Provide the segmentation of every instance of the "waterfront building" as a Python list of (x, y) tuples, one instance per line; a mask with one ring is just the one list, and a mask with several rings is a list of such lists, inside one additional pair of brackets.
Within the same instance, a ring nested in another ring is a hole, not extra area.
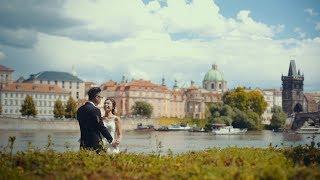
[(32, 97), (36, 107), (37, 113), (37, 118), (53, 118), (54, 103), (58, 98), (65, 104), (70, 96), (70, 92), (67, 91), (61, 88), (56, 85), (41, 84), (29, 83), (9, 83), (2, 87), (0, 93), (2, 109), (2, 115), (10, 117), (20, 117), (21, 115), (20, 110), (23, 103), (27, 95), (29, 95)]
[(208, 110), (208, 104), (211, 103), (221, 102), (221, 93), (209, 91), (198, 87), (192, 82), (190, 86), (186, 88), (179, 88), (176, 80), (174, 87), (171, 89), (167, 87), (164, 83), (160, 84), (156, 84), (149, 81), (144, 80), (140, 79), (141, 80), (133, 80), (129, 82), (125, 81), (118, 83), (111, 80), (101, 85), (102, 91), (102, 95), (106, 97), (110, 97), (115, 99), (117, 104), (117, 111), (119, 115), (126, 116), (132, 116), (132, 107), (136, 101), (144, 101), (150, 103), (153, 107), (153, 112), (152, 117), (175, 117), (182, 118), (186, 117), (199, 118), (201, 119), (205, 117)]
[(52, 85), (56, 85), (65, 90), (69, 92), (70, 92), (72, 98), (76, 100), (83, 99), (85, 98), (85, 85), (84, 81), (77, 77), (75, 73), (71, 74), (67, 72), (46, 71), (45, 71), (35, 74), (31, 74), (29, 78), (23, 82), (26, 83), (43, 84)]
[(320, 111), (320, 92), (311, 92), (309, 93), (304, 93), (305, 100), (304, 100), (307, 113), (308, 112), (315, 112)]
[(262, 92), (262, 93), (266, 102), (267, 102), (267, 107), (265, 111), (262, 115), (263, 120), (262, 124), (270, 124), (270, 121), (272, 117), (272, 108), (276, 106), (282, 107), (282, 95), (280, 90), (276, 89), (264, 89), (260, 91)]
[(5, 66), (1, 65), (0, 66), (0, 85), (10, 83), (14, 82), (13, 81), (12, 74), (14, 71), (14, 70)]

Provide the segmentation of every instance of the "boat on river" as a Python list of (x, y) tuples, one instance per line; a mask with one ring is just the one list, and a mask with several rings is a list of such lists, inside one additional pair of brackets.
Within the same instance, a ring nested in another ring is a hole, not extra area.
[(151, 131), (155, 130), (154, 126), (152, 125), (142, 125), (142, 123), (138, 123), (140, 124), (137, 124), (137, 129), (136, 127), (135, 131)]
[(174, 124), (169, 126), (168, 125), (168, 130), (171, 131), (187, 131), (191, 129), (192, 128), (188, 125), (184, 125), (182, 124), (178, 125)]
[(296, 133), (301, 134), (320, 134), (320, 127), (310, 126), (302, 126), (301, 128), (296, 131)]
[(233, 128), (233, 126), (223, 126), (216, 129), (213, 129), (212, 132), (217, 135), (230, 135), (245, 134), (247, 131), (247, 129)]

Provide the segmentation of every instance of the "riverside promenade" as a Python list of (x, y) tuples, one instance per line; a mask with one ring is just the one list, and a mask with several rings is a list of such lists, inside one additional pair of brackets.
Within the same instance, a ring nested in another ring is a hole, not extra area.
[[(34, 118), (18, 118), (4, 117), (0, 117), (0, 130), (51, 130), (72, 131), (79, 131), (79, 127), (78, 123), (76, 119), (68, 120), (53, 119), (51, 120), (41, 120)], [(122, 119), (122, 126), (123, 130), (134, 130), (136, 127), (138, 123), (147, 124), (152, 124), (156, 126), (159, 126), (157, 120), (153, 119), (141, 119), (125, 118), (127, 119)]]

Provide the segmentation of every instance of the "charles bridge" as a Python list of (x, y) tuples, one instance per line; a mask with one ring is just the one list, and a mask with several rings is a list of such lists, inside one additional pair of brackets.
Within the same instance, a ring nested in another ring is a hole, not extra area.
[(294, 115), (294, 119), (292, 124), (291, 129), (295, 130), (301, 128), (304, 124), (304, 123), (310, 119), (311, 120), (312, 120), (315, 126), (320, 126), (320, 111), (316, 111), (318, 112), (305, 112), (295, 113)]

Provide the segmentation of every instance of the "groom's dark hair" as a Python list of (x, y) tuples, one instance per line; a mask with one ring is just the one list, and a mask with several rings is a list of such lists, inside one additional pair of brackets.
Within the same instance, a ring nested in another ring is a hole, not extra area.
[(98, 87), (94, 87), (90, 89), (87, 94), (88, 94), (89, 100), (93, 100), (97, 95), (97, 94), (101, 92), (101, 89)]

